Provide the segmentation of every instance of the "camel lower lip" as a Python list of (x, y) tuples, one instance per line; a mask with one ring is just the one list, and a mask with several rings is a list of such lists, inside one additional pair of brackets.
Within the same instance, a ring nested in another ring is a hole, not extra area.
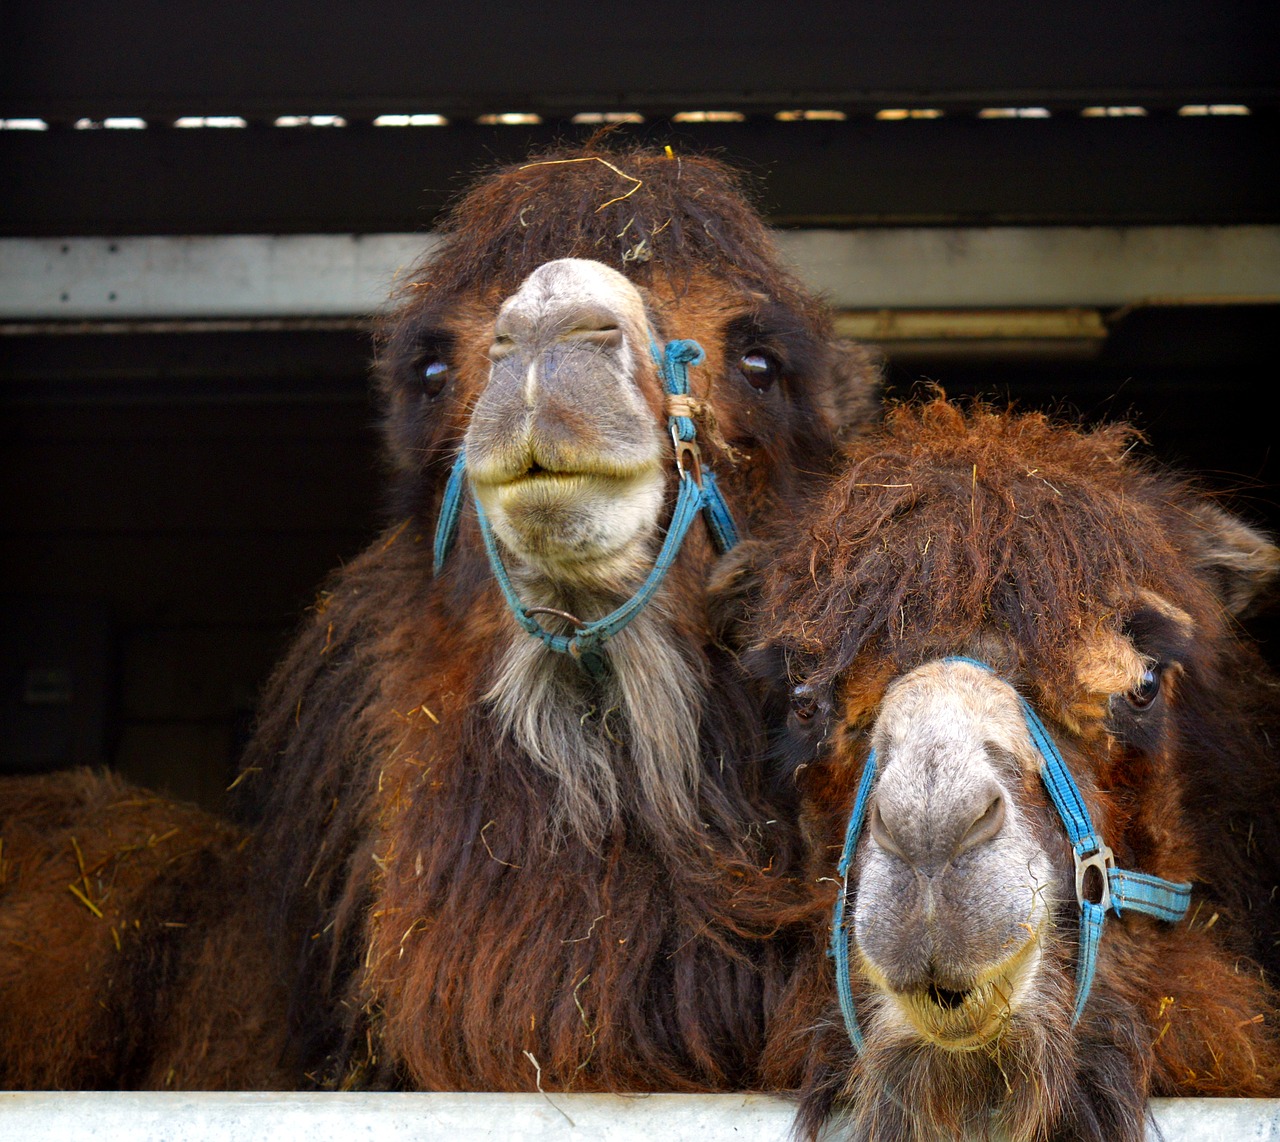
[(897, 1006), (916, 1031), (929, 1042), (944, 1049), (964, 1051), (980, 1047), (994, 1038), (1008, 1021), (1017, 1003), (1020, 987), (1033, 971), (1038, 956), (1039, 939), (1033, 936), (1011, 957), (986, 973), (956, 1001), (949, 996), (946, 1003), (939, 1002), (926, 990), (894, 995)]

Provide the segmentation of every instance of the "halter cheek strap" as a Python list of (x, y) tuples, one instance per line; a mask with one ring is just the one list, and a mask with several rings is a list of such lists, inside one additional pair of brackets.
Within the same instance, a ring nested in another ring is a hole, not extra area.
[[(738, 532), (713, 472), (702, 463), (694, 421), (682, 412), (688, 403), (688, 367), (703, 362), (705, 355), (697, 341), (676, 338), (661, 348), (651, 339), (650, 352), (662, 378), (668, 401), (668, 422), (680, 479), (676, 501), (667, 532), (652, 569), (635, 593), (615, 610), (588, 623), (562, 613), (576, 627), (572, 635), (550, 633), (534, 616), (534, 610), (520, 601), (502, 559), (492, 527), (473, 490), (472, 498), (489, 563), (505, 599), (519, 625), (554, 651), (574, 657), (590, 674), (598, 675), (604, 670), (603, 644), (630, 623), (656, 594), (674, 562), (695, 519), (701, 512), (718, 549), (723, 553), (738, 543)], [(460, 450), (451, 470), (443, 497), (433, 545), (433, 573), (439, 575), (454, 541), (467, 485), (465, 454)]]
[[(1072, 844), (1075, 866), (1075, 891), (1080, 913), (1074, 1024), (1081, 1018), (1092, 985), (1105, 918), (1109, 910), (1120, 916), (1126, 911), (1140, 912), (1172, 924), (1181, 920), (1188, 910), (1192, 885), (1115, 867), (1113, 853), (1094, 828), (1088, 809), (1057, 745), (1025, 697), (1017, 695), (1030, 737), (1041, 757), (1041, 777)], [(837, 995), (849, 1039), (860, 1053), (866, 1045), (857, 1018), (853, 998), (848, 953), (849, 938), (844, 931), (849, 872), (875, 782), (876, 754), (874, 748), (866, 759), (837, 868), (841, 883), (833, 913), (830, 954), (835, 962)], [(1085, 896), (1085, 881), (1090, 868), (1097, 869), (1100, 897), (1096, 903)], [(989, 665), (974, 659), (957, 656), (941, 660), (946, 663), (963, 662), (995, 674)]]

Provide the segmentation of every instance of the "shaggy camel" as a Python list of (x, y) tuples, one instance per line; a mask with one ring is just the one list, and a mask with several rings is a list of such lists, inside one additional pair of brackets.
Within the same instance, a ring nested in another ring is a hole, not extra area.
[[(765, 724), (735, 659), (714, 641), (705, 607), (705, 577), (719, 551), (795, 505), (831, 466), (839, 439), (876, 415), (877, 366), (868, 353), (834, 338), (829, 312), (784, 267), (733, 171), (713, 159), (591, 145), (542, 155), (479, 180), (442, 226), (442, 245), (403, 278), (397, 306), (379, 335), (377, 371), (390, 473), (386, 532), (327, 583), (266, 690), (236, 791), (248, 838), (234, 862), (271, 898), (259, 936), (273, 957), (237, 974), (237, 1006), (274, 1012), (277, 980), (289, 981), (285, 1042), (262, 1036), (260, 1062), (212, 1060), (219, 1042), (188, 1045), (208, 1065), (208, 1083), (183, 1070), (185, 1085), (219, 1085), (233, 1068), (244, 1086), (284, 1070), (291, 1084), (457, 1089), (695, 1090), (755, 1086), (767, 1012), (787, 977), (790, 940), (775, 932), (776, 900), (796, 890), (799, 850), (791, 791), (771, 787), (764, 765)], [(57, 1063), (60, 1083), (156, 1081), (157, 1065), (91, 1072), (74, 1059)], [(199, 1007), (231, 987), (199, 975), (184, 1000)]]
[(1140, 1142), (1148, 1095), (1280, 1096), (1276, 991), (1280, 866), (1280, 684), (1236, 622), (1280, 566), (1278, 548), (1191, 483), (1134, 455), (1134, 432), (1119, 424), (1084, 432), (1035, 414), (961, 408), (940, 397), (893, 408), (881, 431), (853, 442), (839, 477), (812, 510), (781, 531), (772, 560), (741, 550), (736, 569), (768, 563), (755, 628), (761, 672), (791, 704), (785, 753), (802, 789), (814, 895), (810, 949), (772, 1026), (767, 1068), (772, 1083), (801, 1088), (800, 1128), (811, 1137), (838, 1110), (838, 1137), (868, 1141), (1002, 1136), (1017, 1142)]

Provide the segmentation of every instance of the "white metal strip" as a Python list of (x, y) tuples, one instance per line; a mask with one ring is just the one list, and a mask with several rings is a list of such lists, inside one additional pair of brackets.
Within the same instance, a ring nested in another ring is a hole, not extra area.
[[(645, 1096), (417, 1093), (210, 1093), (0, 1092), (0, 1142), (210, 1142), (316, 1142), (321, 1139), (433, 1142), (563, 1142), (586, 1138), (596, 1142), (713, 1142), (750, 1140), (785, 1142), (795, 1110), (783, 1099), (751, 1094)], [(1155, 1099), (1147, 1137), (1165, 1142), (1221, 1142), (1239, 1139), (1280, 1139), (1280, 1099)]]
[[(1112, 307), (1153, 300), (1280, 301), (1280, 226), (1255, 225), (1231, 227), (906, 228), (778, 231), (779, 248), (804, 279), (840, 309)], [(437, 240), (432, 235), (387, 233), (367, 235), (262, 235), (116, 238), (0, 239), (0, 321), (363, 317), (381, 309), (395, 281)]]
[(1259, 225), (1234, 227), (1075, 227), (936, 229), (868, 229), (845, 232), (795, 231), (783, 235), (783, 248), (812, 287), (825, 292), (839, 308), (1113, 307), (1155, 300), (1280, 300), (1280, 227)]
[(264, 235), (111, 238), (0, 239), (0, 319), (194, 319), (365, 316), (381, 308), (398, 278), (436, 241), (429, 235), (375, 234), (371, 235)]

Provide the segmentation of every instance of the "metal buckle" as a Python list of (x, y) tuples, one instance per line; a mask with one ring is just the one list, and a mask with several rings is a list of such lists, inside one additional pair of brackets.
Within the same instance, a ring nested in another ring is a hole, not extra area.
[(703, 485), (700, 450), (695, 440), (683, 441), (679, 436), (677, 427), (673, 424), (670, 430), (674, 446), (676, 466), (682, 477), (687, 475), (691, 477), (700, 489)]
[(1106, 912), (1111, 909), (1111, 895), (1109, 879), (1109, 870), (1115, 867), (1113, 851), (1099, 839), (1097, 851), (1086, 857), (1073, 850), (1075, 865), (1075, 889), (1078, 906), (1082, 908), (1085, 901), (1084, 890), (1085, 875), (1090, 868), (1097, 869), (1101, 882), (1100, 899), (1097, 904)]

